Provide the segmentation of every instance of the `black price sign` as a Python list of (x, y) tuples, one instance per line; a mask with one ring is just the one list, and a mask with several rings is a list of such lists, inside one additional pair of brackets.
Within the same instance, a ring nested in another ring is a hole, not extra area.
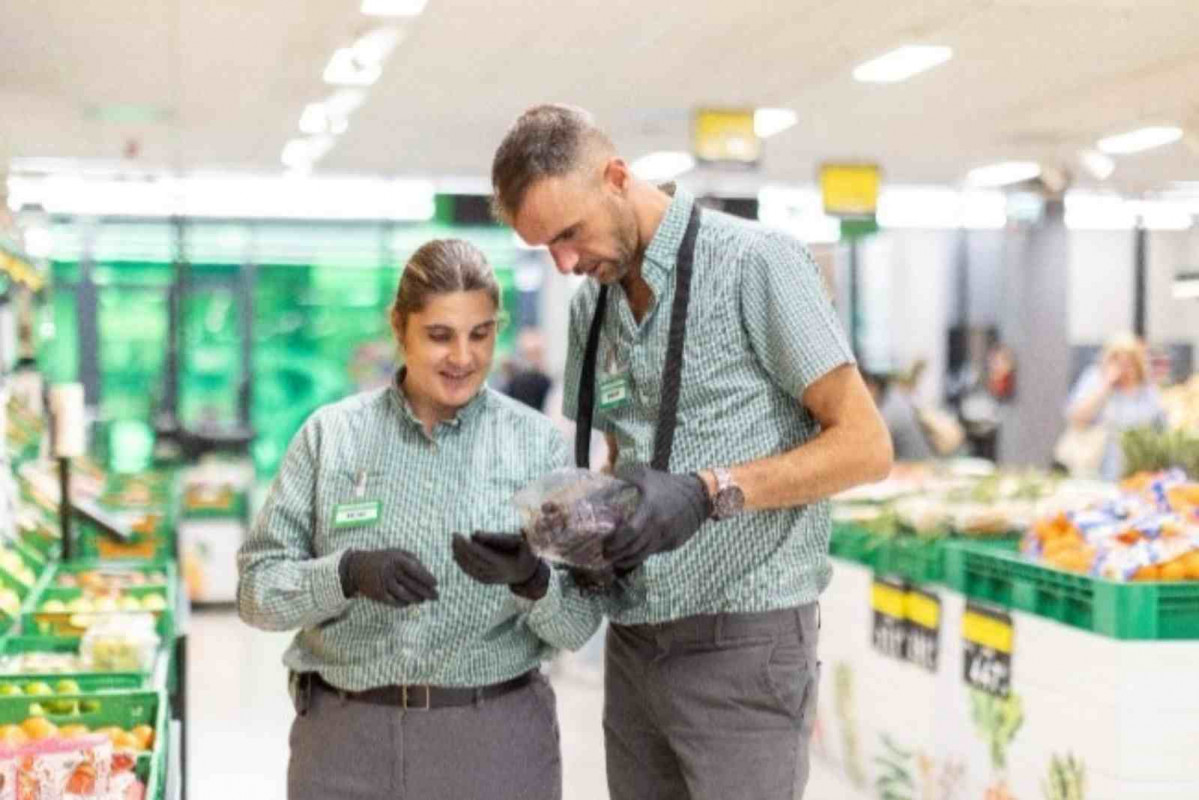
[(1009, 614), (968, 603), (963, 619), (964, 679), (967, 685), (996, 696), (1007, 697), (1011, 689), (1011, 662), (1013, 643), (1013, 622)]
[(941, 604), (937, 596), (915, 588), (909, 588), (905, 595), (905, 616), (908, 626), (908, 634), (906, 654), (907, 660), (930, 672), (936, 672), (939, 658), (939, 640)]
[(906, 586), (900, 582), (876, 578), (872, 585), (871, 596), (871, 604), (873, 612), (872, 642), (875, 649), (890, 657), (902, 660), (906, 658), (908, 633), (905, 612), (905, 602)]

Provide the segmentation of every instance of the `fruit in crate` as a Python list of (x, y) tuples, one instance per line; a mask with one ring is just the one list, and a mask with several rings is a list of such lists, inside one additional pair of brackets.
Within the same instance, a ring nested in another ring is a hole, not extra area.
[(20, 726), (13, 724), (0, 725), (0, 744), (12, 747), (18, 747), (27, 743), (30, 737)]
[(24, 691), (26, 695), (33, 696), (49, 696), (55, 693), (53, 687), (47, 683), (42, 681), (37, 681), (26, 685)]
[(55, 691), (59, 694), (79, 694), (82, 690), (77, 681), (67, 679), (69, 680), (60, 680), (55, 687)]
[(4, 683), (0, 684), (0, 697), (5, 696), (19, 696), (23, 695), (23, 690), (18, 684), (4, 682)]
[(140, 612), (142, 609), (142, 604), (137, 597), (130, 595), (126, 595), (119, 599), (118, 604), (121, 611), (126, 612)]
[(32, 716), (24, 721), (20, 726), (22, 731), (33, 741), (39, 741), (50, 738), (56, 735), (58, 731), (57, 726), (42, 716)]
[(0, 611), (10, 617), (15, 617), (20, 614), (21, 604), (20, 598), (14, 590), (7, 588), (0, 588)]
[(68, 609), (66, 605), (62, 600), (52, 599), (43, 603), (40, 610), (46, 613), (66, 613)]
[(156, 612), (165, 611), (167, 607), (165, 596), (158, 594), (148, 594), (142, 600), (142, 607), (144, 611)]
[(58, 728), (42, 717), (31, 717), (19, 726), (0, 726), (0, 743), (4, 742), (5, 730), (11, 728), (16, 730), (9, 734), (17, 738), (21, 735), (27, 736), (26, 740), (39, 740), (54, 737), (66, 739), (78, 738), (87, 735), (104, 735), (112, 743), (114, 750), (138, 753), (152, 749), (155, 738), (154, 730), (149, 725), (139, 725), (128, 731), (116, 726), (102, 726), (93, 730), (82, 724), (74, 723)]
[(0, 548), (0, 567), (21, 584), (27, 587), (32, 587), (36, 581), (36, 576), (33, 572), (24, 562), (16, 551), (8, 548)]

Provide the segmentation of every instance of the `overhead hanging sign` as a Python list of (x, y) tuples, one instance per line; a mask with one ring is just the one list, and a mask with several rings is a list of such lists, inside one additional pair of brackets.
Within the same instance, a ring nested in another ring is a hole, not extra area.
[(695, 112), (692, 125), (693, 153), (697, 160), (711, 164), (729, 164), (741, 166), (754, 166), (759, 161), (761, 153), (761, 141), (754, 129), (754, 109), (700, 109)]
[(827, 164), (820, 169), (820, 183), (824, 212), (831, 216), (854, 217), (873, 217), (877, 210), (881, 179), (879, 166), (869, 164), (847, 165)]
[(44, 280), (31, 263), (20, 257), (0, 248), (0, 272), (8, 276), (13, 282), (27, 287), (35, 291), (40, 290), (44, 284)]

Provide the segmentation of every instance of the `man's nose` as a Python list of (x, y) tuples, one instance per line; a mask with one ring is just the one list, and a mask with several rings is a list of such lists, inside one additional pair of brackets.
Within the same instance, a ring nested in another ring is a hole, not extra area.
[(558, 271), (564, 275), (571, 274), (579, 261), (579, 255), (572, 249), (562, 245), (550, 246), (550, 252)]

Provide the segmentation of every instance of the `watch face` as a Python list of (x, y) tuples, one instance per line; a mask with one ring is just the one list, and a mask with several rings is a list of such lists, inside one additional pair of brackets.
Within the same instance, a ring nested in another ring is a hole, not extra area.
[(744, 494), (740, 487), (734, 486), (729, 486), (717, 493), (714, 504), (717, 518), (722, 519), (738, 514), (744, 509)]

